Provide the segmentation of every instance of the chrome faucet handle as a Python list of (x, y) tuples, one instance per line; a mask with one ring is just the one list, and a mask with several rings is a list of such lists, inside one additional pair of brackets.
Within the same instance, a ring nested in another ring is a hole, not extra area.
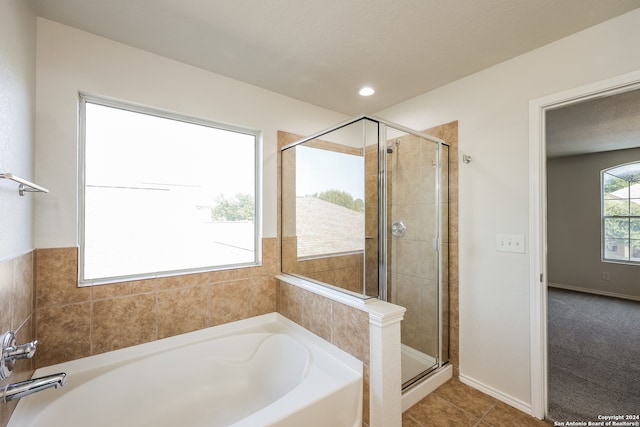
[(4, 334), (1, 341), (0, 366), (0, 378), (5, 379), (9, 377), (14, 366), (16, 360), (23, 359), (32, 358), (36, 352), (37, 344), (37, 340), (32, 341), (21, 345), (16, 345), (16, 338), (13, 332), (9, 331)]
[(37, 344), (37, 340), (35, 340), (30, 342), (20, 345), (7, 348), (7, 352), (5, 357), (9, 358), (13, 360), (22, 359), (28, 359), (33, 357), (36, 351)]

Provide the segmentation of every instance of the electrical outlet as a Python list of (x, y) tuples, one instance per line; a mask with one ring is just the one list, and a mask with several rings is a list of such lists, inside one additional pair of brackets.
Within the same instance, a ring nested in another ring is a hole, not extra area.
[(610, 280), (610, 273), (608, 272), (602, 272), (602, 279), (604, 280), (608, 280), (606, 281)]
[(496, 237), (496, 250), (502, 252), (525, 253), (525, 235), (498, 234)]

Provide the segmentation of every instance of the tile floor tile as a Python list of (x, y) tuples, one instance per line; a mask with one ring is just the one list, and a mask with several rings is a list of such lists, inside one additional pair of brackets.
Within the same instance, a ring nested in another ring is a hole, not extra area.
[(480, 391), (461, 382), (455, 377), (437, 389), (434, 393), (440, 397), (454, 404), (460, 408), (470, 413), (476, 417), (481, 418), (488, 413), (496, 403), (496, 399)]
[(473, 427), (478, 423), (479, 419), (444, 399), (432, 393), (420, 401), (415, 405), (406, 411), (406, 415), (421, 426), (436, 426), (467, 427)]
[(491, 397), (470, 386), (460, 382), (457, 378), (453, 378), (403, 413), (402, 427), (444, 427), (448, 426), (463, 427), (467, 426), (474, 427), (549, 427), (551, 424), (533, 417)]
[(548, 427), (550, 424), (522, 412), (502, 402), (497, 402), (495, 405), (483, 419), (480, 426), (503, 427), (510, 427), (514, 426), (525, 427)]

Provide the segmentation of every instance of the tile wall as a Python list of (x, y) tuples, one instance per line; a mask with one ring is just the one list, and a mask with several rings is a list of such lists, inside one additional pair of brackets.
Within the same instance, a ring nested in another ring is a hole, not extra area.
[(458, 255), (459, 251), (458, 242), (458, 164), (458, 122), (454, 121), (428, 129), (421, 132), (440, 138), (449, 144), (449, 186), (448, 205), (449, 213), (448, 217), (449, 231), (448, 248), (449, 252), (448, 299), (448, 304), (443, 311), (443, 319), (444, 330), (449, 332), (449, 360), (453, 367), (453, 373), (456, 378), (459, 374), (459, 270)]
[[(438, 282), (437, 277), (438, 253), (431, 248), (435, 237), (435, 219), (436, 145), (415, 135), (409, 134), (387, 141), (393, 148), (393, 153), (387, 155), (387, 192), (387, 229), (391, 229), (393, 222), (402, 221), (406, 228), (405, 234), (398, 238), (390, 233), (387, 242), (387, 249), (391, 258), (390, 267), (390, 285), (387, 290), (393, 302), (407, 308), (401, 327), (403, 343), (427, 355), (436, 356), (438, 352)], [(443, 228), (442, 239), (445, 251), (448, 240), (447, 228)], [(443, 207), (448, 203), (448, 192), (442, 191)], [(446, 288), (446, 277), (443, 277), (443, 288)], [(444, 184), (443, 189), (449, 188)]]
[(370, 364), (369, 323), (369, 314), (365, 312), (278, 280), (277, 301), (277, 309), (279, 313), (302, 326), (362, 361), (364, 366), (363, 423), (364, 427), (369, 424), (369, 369)]
[[(16, 341), (20, 344), (33, 340), (35, 336), (33, 327), (34, 303), (34, 251), (21, 256), (0, 262), (0, 335), (10, 330), (16, 333)], [(11, 375), (8, 379), (0, 381), (0, 387), (30, 378), (34, 369), (34, 361), (25, 359), (17, 362)], [(6, 425), (15, 407), (18, 402), (0, 403), (0, 426)]]
[(365, 271), (366, 277), (365, 284), (366, 288), (365, 293), (369, 296), (377, 297), (379, 290), (379, 253), (380, 247), (378, 238), (379, 218), (379, 212), (378, 208), (379, 198), (379, 193), (378, 182), (379, 178), (378, 167), (378, 144), (365, 146), (365, 202), (366, 206), (365, 217)]
[[(311, 279), (331, 284), (346, 290), (360, 294), (363, 294), (363, 277), (364, 263), (362, 254), (352, 254), (341, 256), (331, 256), (302, 260), (296, 260), (296, 255), (289, 255), (290, 264), (297, 264), (290, 271), (295, 272)], [(292, 242), (289, 246), (290, 253), (295, 254), (295, 239), (290, 239), (287, 241)], [(286, 244), (283, 240), (283, 257), (287, 257), (287, 251)]]
[(263, 266), (243, 268), (78, 288), (77, 274), (78, 248), (37, 249), (35, 257), (36, 286), (35, 301), (35, 335), (40, 343), (35, 360), (36, 367), (46, 366), (143, 343), (220, 324), (276, 311), (276, 282), (274, 277), (279, 271), (279, 246), (276, 238), (263, 239)]
[[(278, 312), (296, 322), (363, 361), (364, 367), (364, 380), (363, 425), (369, 425), (369, 323), (368, 314), (280, 281), (279, 280), (277, 300)], [(444, 140), (450, 145), (449, 154), (449, 275), (449, 304), (443, 315), (443, 320), (449, 331), (449, 360), (453, 367), (455, 376), (459, 375), (458, 341), (459, 337), (458, 320), (458, 150), (458, 122), (456, 121), (422, 131), (428, 134)], [(297, 135), (285, 132), (278, 132), (278, 146), (282, 147), (302, 138)], [(278, 158), (278, 186), (280, 186), (282, 172)], [(278, 205), (278, 220), (281, 227), (281, 204), (279, 196)], [(339, 320), (340, 315), (348, 320), (350, 326), (346, 327)], [(344, 335), (348, 336), (346, 343), (341, 340)]]

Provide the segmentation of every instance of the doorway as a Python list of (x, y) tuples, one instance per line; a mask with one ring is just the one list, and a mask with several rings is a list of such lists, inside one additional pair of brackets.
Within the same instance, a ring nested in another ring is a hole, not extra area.
[(549, 279), (548, 238), (549, 234), (548, 211), (547, 152), (550, 148), (547, 143), (547, 112), (620, 94), (640, 88), (640, 72), (635, 72), (604, 81), (534, 100), (530, 102), (530, 161), (531, 181), (530, 202), (531, 268), (530, 285), (531, 307), (531, 375), (532, 414), (541, 418), (548, 416), (548, 385), (547, 374), (549, 369), (548, 350), (548, 293)]

